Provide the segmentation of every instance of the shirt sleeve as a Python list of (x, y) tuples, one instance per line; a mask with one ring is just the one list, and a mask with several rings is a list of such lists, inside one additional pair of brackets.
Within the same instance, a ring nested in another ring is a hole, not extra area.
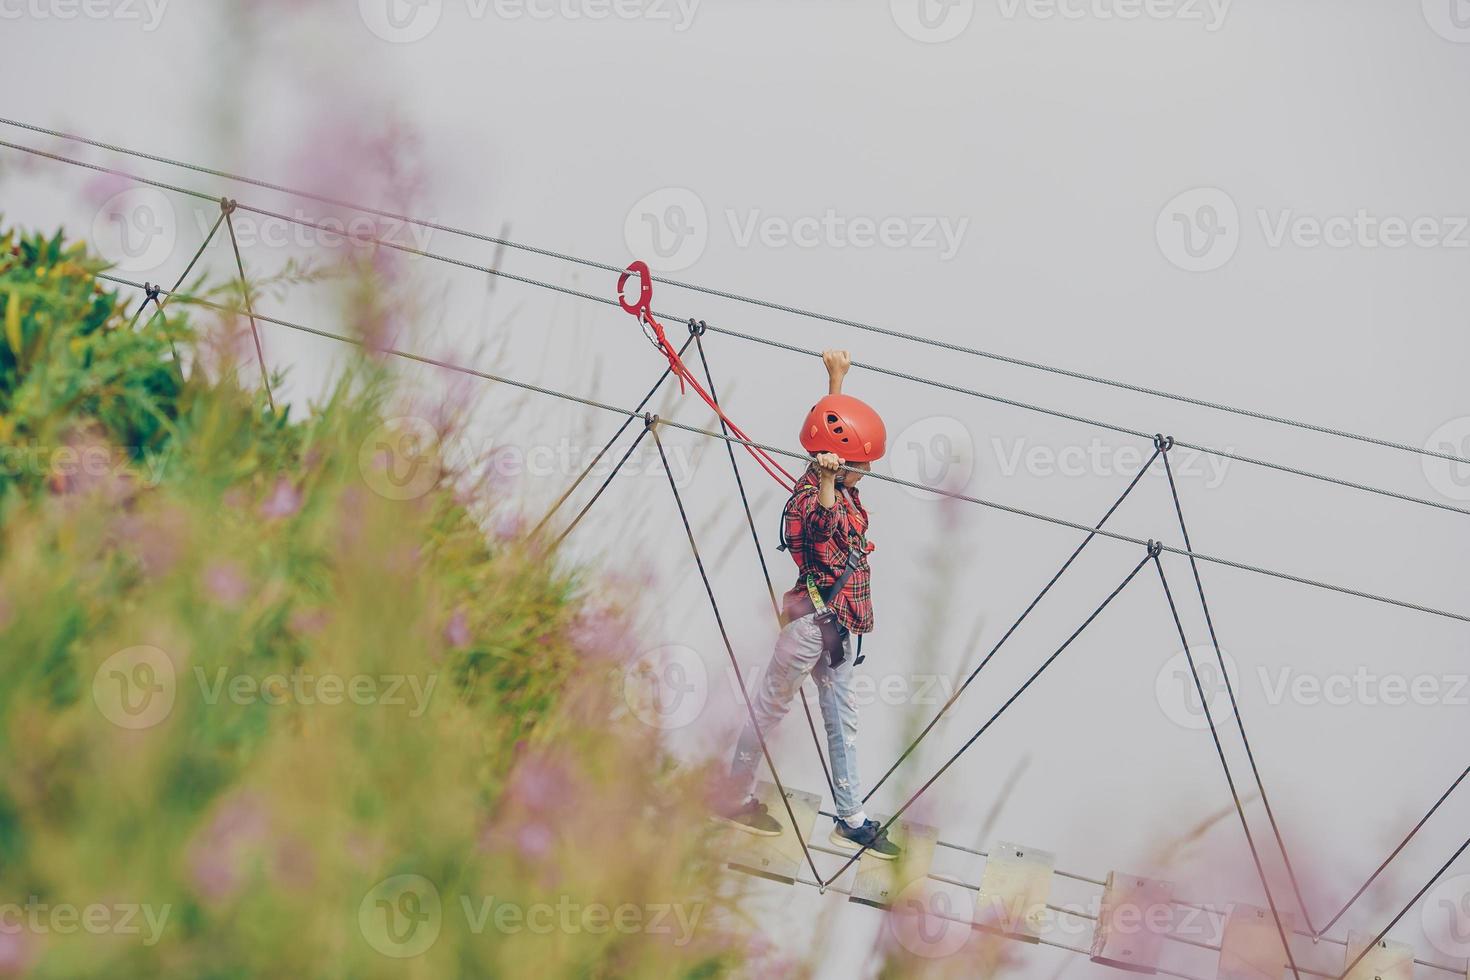
[(800, 516), (807, 539), (812, 542), (831, 541), (839, 526), (839, 514), (836, 507), (828, 508), (819, 505), (819, 493), (807, 493), (798, 498), (797, 511)]

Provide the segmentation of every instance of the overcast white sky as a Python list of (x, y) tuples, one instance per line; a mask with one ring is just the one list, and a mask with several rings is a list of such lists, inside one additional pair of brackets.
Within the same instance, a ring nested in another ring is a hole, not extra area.
[[(358, 0), (243, 2), (0, 0), (0, 114), (209, 165), (395, 205), (373, 147), (408, 140), (419, 215), (609, 262), (643, 257), (673, 277), (1096, 374), (1463, 454), (1470, 449), (1466, 92), (1470, 92), (1470, 6), (1463, 0), (1375, 3), (1364, 0), (895, 0), (889, 3), (632, 0)], [(1336, 909), (1464, 766), (1470, 626), (1208, 564), (1202, 571), (1259, 762), (1319, 924)], [(1167, 843), (1230, 804), (1209, 736), (1181, 699), (1179, 645), (1155, 576), (1142, 576), (935, 789), (923, 815), (949, 840), (975, 846), (1006, 840), (1057, 853), (1061, 868), (1099, 878), (1112, 869), (1167, 877), (1193, 900), (1262, 902), (1237, 821), (1225, 819), (1165, 867)], [(876, 777), (944, 689), (996, 640), (1079, 540), (1076, 532), (871, 481), (878, 623), (864, 669), (877, 690), (863, 712), (865, 774)], [(1180, 454), (1181, 488), (1198, 550), (1452, 610), (1466, 611), (1470, 517), (1235, 463)], [(1028, 402), (1468, 507), (1469, 469), (658, 286), (657, 308), (806, 347), (848, 346), (859, 359)], [(1096, 521), (1130, 477), (1147, 444), (1081, 424), (855, 370), (848, 389), (884, 411), (893, 441), (888, 471), (1080, 522)], [(633, 405), (660, 371), (660, 361), (622, 312), (449, 266), (409, 262), (433, 313), (411, 342), (537, 383)], [(721, 665), (725, 657), (658, 469), (640, 457), (575, 535), (575, 548), (651, 575), (648, 647), (681, 646), (703, 708), (670, 734), (684, 751), (721, 751), (737, 709)], [(116, 211), (130, 224), (130, 277), (173, 280), (214, 217), (186, 198), (132, 197), (103, 206), (123, 185), (3, 150), (0, 206), (9, 222), (70, 228), (117, 249)], [(1097, 541), (874, 807), (889, 810), (988, 717), (1142, 556), (1131, 544)], [(774, 629), (722, 446), (674, 431), (667, 434), (746, 670), (764, 663)], [(474, 436), (528, 471), (506, 481), (535, 512), (567, 481), (560, 452), (584, 453), (613, 430), (615, 416), (494, 390)], [(728, 410), (755, 438), (786, 446), (825, 381), (815, 360), (712, 334), (706, 344)], [(776, 941), (802, 951), (824, 907), (843, 931), (821, 974), (849, 977), (883, 924), (876, 914), (809, 891), (760, 886)], [(1469, 791), (1451, 802), (1342, 927), (1374, 933), (1462, 841)], [(266, 327), (267, 357), (292, 373), (283, 396), (305, 405), (341, 354), (322, 341)], [(87, 150), (84, 157), (305, 217), (319, 212), (290, 198)], [(1150, 477), (1115, 518), (1117, 531), (1179, 543), (1165, 482)], [(247, 263), (269, 270), (321, 243), (242, 215)], [(1439, 895), (1394, 934), (1433, 960), (1459, 962)], [(512, 251), (506, 270), (611, 296), (609, 275)], [(774, 741), (788, 783), (816, 791), (823, 783), (798, 713)], [(1113, 976), (1079, 957), (1027, 947), (1018, 976)], [(405, 228), (394, 237), (484, 265), (499, 260), (493, 246)], [(789, 560), (771, 547), (780, 499), (748, 466), (767, 557), (785, 584)], [(320, 324), (331, 311), (320, 287), (270, 298), (270, 312)], [(1195, 644), (1208, 642), (1184, 563), (1165, 561)], [(710, 417), (690, 396), (659, 402), (660, 412), (700, 425)], [(1241, 785), (1251, 782), (1236, 734), (1225, 739)], [(1008, 802), (987, 824), (998, 787), (1019, 772)], [(40, 147), (53, 142), (3, 126), (6, 140)], [(1184, 958), (1176, 966), (1213, 977), (1213, 961)], [(976, 881), (980, 863), (945, 865)]]

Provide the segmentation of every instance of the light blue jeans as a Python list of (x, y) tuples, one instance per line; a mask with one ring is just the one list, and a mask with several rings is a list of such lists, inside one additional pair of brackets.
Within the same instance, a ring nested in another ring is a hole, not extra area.
[[(762, 676), (751, 691), (751, 704), (760, 732), (767, 740), (789, 711), (808, 673), (812, 675), (817, 685), (828, 746), (828, 756), (838, 815), (847, 817), (862, 810), (862, 795), (857, 762), (858, 709), (852, 689), (853, 667), (850, 635), (846, 638), (847, 656), (837, 668), (830, 666), (829, 658), (823, 655), (821, 631), (813, 613), (790, 622), (780, 633), (771, 660)], [(752, 793), (762, 756), (756, 730), (748, 720), (737, 744), (730, 780), (743, 799)]]

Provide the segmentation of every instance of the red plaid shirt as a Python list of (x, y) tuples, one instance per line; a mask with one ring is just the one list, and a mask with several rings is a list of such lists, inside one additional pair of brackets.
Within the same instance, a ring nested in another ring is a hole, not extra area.
[(784, 530), (789, 549), (800, 570), (799, 586), (805, 588), (805, 575), (812, 575), (818, 588), (824, 592), (833, 585), (845, 568), (852, 548), (860, 549), (860, 557), (842, 592), (831, 604), (839, 623), (853, 633), (869, 633), (874, 621), (866, 532), (870, 520), (856, 489), (838, 486), (836, 506), (830, 509), (821, 506), (818, 499), (819, 485), (813, 473), (809, 471), (797, 484), (784, 512)]

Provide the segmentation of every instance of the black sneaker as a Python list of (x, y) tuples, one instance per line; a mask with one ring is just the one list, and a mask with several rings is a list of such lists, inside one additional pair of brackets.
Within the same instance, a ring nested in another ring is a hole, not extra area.
[(771, 837), (780, 835), (784, 827), (769, 814), (767, 805), (751, 797), (744, 802), (735, 806), (716, 809), (712, 819), (725, 823), (741, 831), (755, 835)]
[(868, 818), (860, 828), (852, 828), (843, 819), (837, 818), (829, 838), (830, 842), (836, 846), (847, 850), (858, 851), (866, 847), (865, 853), (882, 860), (893, 860), (899, 857), (902, 852), (900, 848), (888, 839), (886, 830), (876, 821)]

